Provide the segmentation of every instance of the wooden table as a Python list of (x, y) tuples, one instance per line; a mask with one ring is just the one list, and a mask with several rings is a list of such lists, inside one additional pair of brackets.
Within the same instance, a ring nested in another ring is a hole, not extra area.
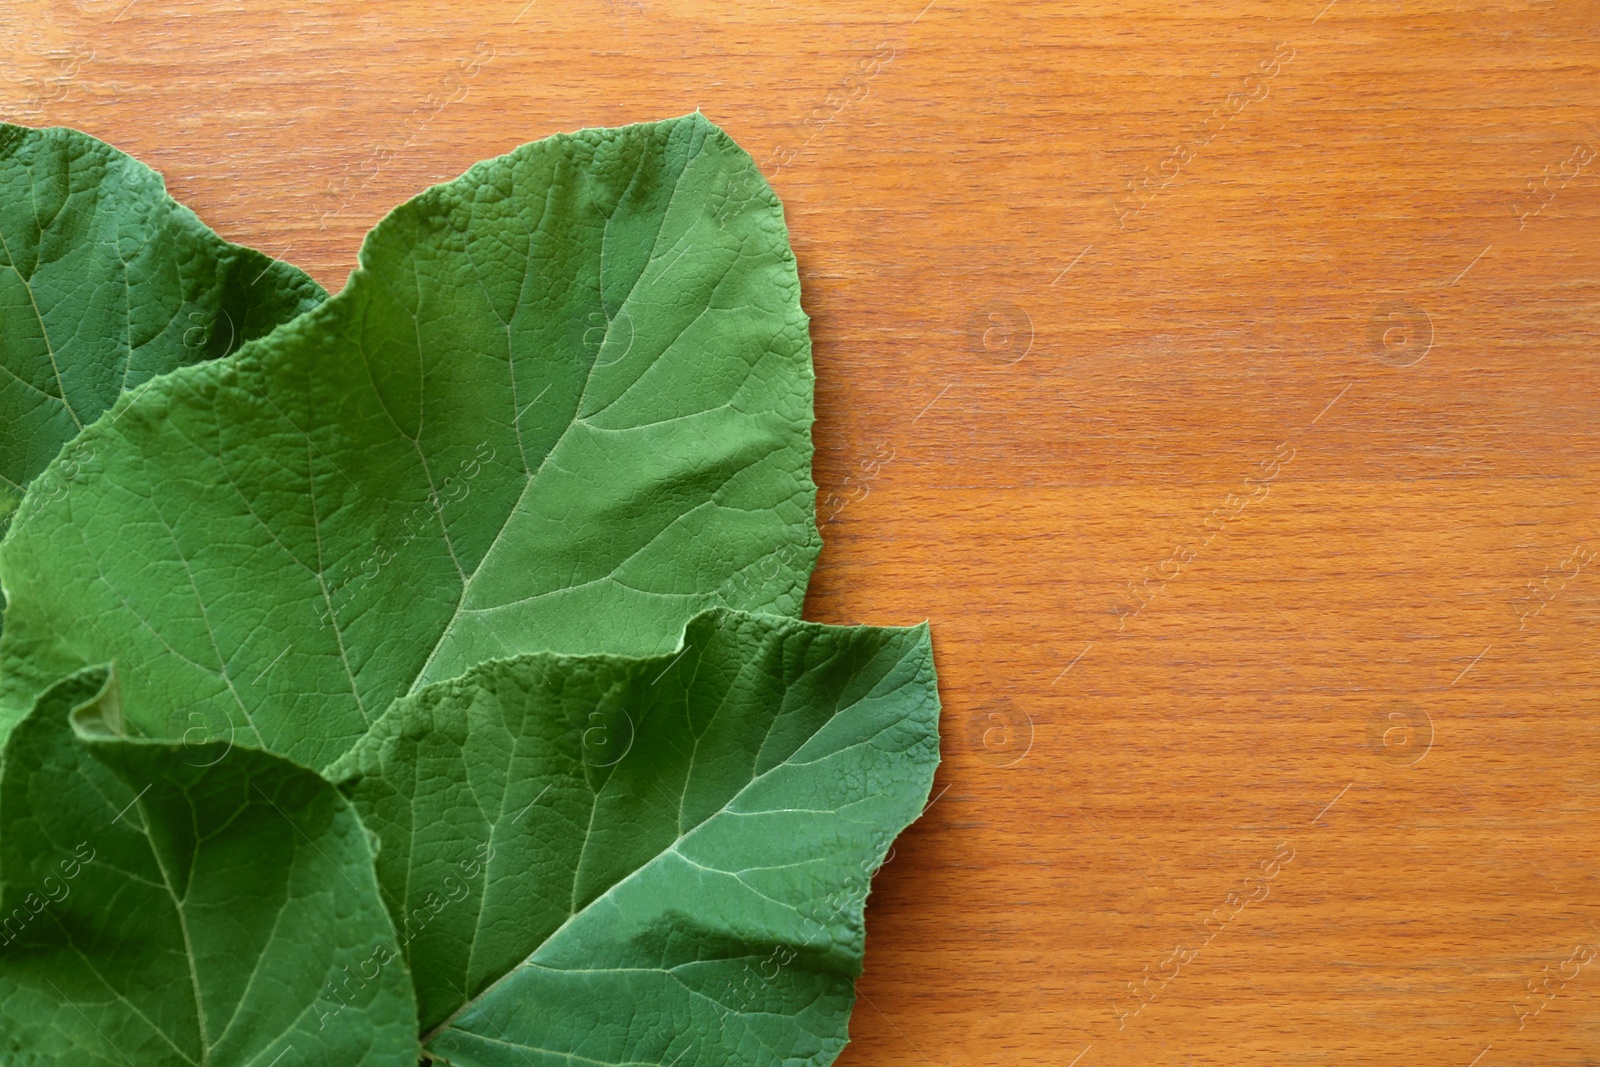
[(8, 113), (87, 129), (148, 161), (216, 228), (342, 285), (364, 232), (393, 204), (483, 158), (555, 131), (705, 111), (763, 161), (787, 205), (815, 339), (818, 459), (827, 544), (807, 608), (819, 621), (934, 624), (946, 714), (936, 800), (877, 879), (849, 1066), (1144, 1064), (1578, 1065), (1600, 1061), (1600, 770), (1594, 629), (1600, 609), (1597, 305), (1600, 301), (1600, 4), (1592, 0), (1214, 0), (1210, 3), (624, 0), (248, 4), (237, 0), (3, 0)]

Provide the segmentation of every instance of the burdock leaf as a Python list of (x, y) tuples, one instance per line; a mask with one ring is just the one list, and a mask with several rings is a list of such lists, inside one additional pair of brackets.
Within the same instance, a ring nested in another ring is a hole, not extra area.
[[(28, 485), (72, 438), (126, 393), (179, 366), (225, 355), (327, 299), (321, 287), (295, 267), (224, 240), (168, 195), (161, 175), (102, 141), (68, 128), (32, 129), (0, 123), (0, 533)], [(89, 454), (80, 450), (58, 467), (48, 493), (63, 494)]]
[(413, 993), (375, 882), (369, 836), (347, 801), (315, 773), (268, 753), (208, 743), (159, 742), (121, 736), (117, 689), (104, 668), (89, 668), (52, 686), (7, 740), (0, 796), (0, 1061), (19, 1067), (65, 1064), (152, 1067), (307, 1063), (378, 1067), (414, 1067), (417, 1057)]
[(673, 648), (688, 617), (715, 605), (797, 615), (817, 548), (810, 473), (812, 393), (809, 339), (781, 206), (750, 157), (698, 113), (672, 121), (553, 137), (489, 161), (399, 207), (370, 234), (346, 290), (226, 360), (179, 370), (118, 405), (82, 435), (95, 456), (60, 500), (29, 495), (0, 554), (10, 606), (0, 650), (0, 723), (18, 718), (45, 684), (88, 663), (118, 662), (131, 719), (152, 736), (194, 731), (267, 748), (319, 768), (346, 751), (395, 698), (490, 659), (540, 650), (650, 654)]
[(692, 620), (677, 652), (646, 658), (532, 655), (486, 663), (396, 702), (364, 740), (331, 770), (380, 841), (378, 876), (416, 987), (425, 1050), (456, 1067), (558, 1063), (717, 1065), (744, 1063), (827, 1064), (842, 1048), (863, 954), (863, 899), (891, 841), (923, 808), (938, 758), (938, 702), (928, 629), (839, 628), (719, 610)]

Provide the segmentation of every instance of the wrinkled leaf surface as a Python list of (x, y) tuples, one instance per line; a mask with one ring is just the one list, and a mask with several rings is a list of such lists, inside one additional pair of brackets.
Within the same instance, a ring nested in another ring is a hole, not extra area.
[(673, 121), (551, 137), (490, 161), (398, 208), (369, 235), (349, 286), (320, 307), (222, 360), (165, 375), (82, 434), (93, 458), (62, 497), (29, 496), (0, 554), (10, 606), (0, 647), (0, 723), (20, 717), (43, 686), (85, 664), (116, 661), (136, 724), (154, 737), (197, 731), (322, 767), (348, 749), (395, 698), (492, 658), (542, 650), (650, 654), (673, 648), (688, 617), (716, 605), (796, 615), (817, 549), (810, 470), (811, 377), (809, 336), (781, 207), (749, 157), (698, 113)]
[(0, 1060), (14, 1067), (57, 1065), (339, 1064), (354, 1067), (415, 1067), (414, 996), (375, 882), (370, 839), (347, 801), (315, 773), (264, 752), (211, 743), (155, 742), (121, 736), (119, 695), (104, 669), (90, 668), (53, 686), (7, 740), (0, 799)]
[(334, 771), (380, 843), (378, 875), (415, 981), (426, 1049), (458, 1067), (557, 1063), (830, 1063), (843, 1046), (864, 946), (863, 901), (892, 839), (922, 811), (938, 758), (938, 704), (928, 629), (839, 628), (732, 612), (711, 612), (690, 622), (681, 651), (651, 658), (529, 656), (486, 664), (399, 701)]

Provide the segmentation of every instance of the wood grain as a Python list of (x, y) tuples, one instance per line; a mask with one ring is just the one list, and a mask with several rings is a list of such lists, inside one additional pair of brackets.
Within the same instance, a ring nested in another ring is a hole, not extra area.
[(1600, 943), (1600, 718), (1594, 637), (1600, 599), (1596, 328), (1600, 289), (1600, 3), (1557, 0), (1094, 2), (619, 0), (249, 4), (232, 0), (3, 0), (7, 114), (89, 130), (150, 162), (220, 233), (290, 259), (337, 289), (370, 225), (395, 203), (483, 158), (552, 132), (705, 111), (752, 151), (786, 201), (816, 345), (818, 463), (827, 545), (807, 607), (815, 620), (934, 625), (946, 711), (938, 798), (877, 879), (849, 1065), (1313, 1064), (1578, 1065), (1600, 1060), (1600, 969), (1574, 950)]

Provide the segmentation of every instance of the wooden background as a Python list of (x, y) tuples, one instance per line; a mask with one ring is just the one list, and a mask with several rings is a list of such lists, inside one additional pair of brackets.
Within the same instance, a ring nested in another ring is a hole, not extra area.
[(150, 162), (222, 234), (292, 260), (337, 290), (368, 227), (390, 206), (486, 157), (556, 131), (704, 111), (753, 152), (786, 202), (816, 346), (818, 463), (827, 544), (807, 608), (818, 621), (934, 624), (946, 712), (938, 798), (877, 879), (849, 1065), (1586, 1065), (1600, 1061), (1600, 717), (1594, 639), (1600, 596), (1596, 327), (1600, 302), (1600, 4), (1592, 0), (1222, 0), (1178, 2), (543, 0), (241, 3), (237, 0), (0, 0), (5, 114), (87, 130)]

